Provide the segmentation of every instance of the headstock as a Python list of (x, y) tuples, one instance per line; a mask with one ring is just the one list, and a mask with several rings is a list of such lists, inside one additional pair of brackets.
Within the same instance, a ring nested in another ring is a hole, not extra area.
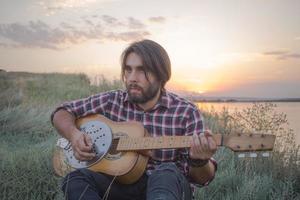
[(237, 134), (223, 135), (223, 143), (222, 145), (227, 147), (231, 149), (232, 151), (236, 152), (257, 151), (265, 151), (272, 150), (274, 146), (275, 140), (275, 135), (257, 134), (239, 133)]

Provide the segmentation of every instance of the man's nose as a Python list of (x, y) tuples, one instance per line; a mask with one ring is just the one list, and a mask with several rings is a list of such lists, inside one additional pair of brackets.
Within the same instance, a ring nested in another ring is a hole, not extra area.
[(131, 82), (137, 82), (139, 77), (138, 78), (138, 74), (137, 71), (133, 70), (132, 69), (131, 73), (128, 74), (128, 80)]

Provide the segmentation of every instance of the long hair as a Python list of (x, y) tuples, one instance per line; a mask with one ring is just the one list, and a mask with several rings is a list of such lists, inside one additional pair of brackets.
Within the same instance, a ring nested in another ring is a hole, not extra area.
[[(142, 58), (143, 65), (149, 72), (153, 73), (157, 80), (161, 82), (161, 89), (163, 89), (167, 81), (170, 79), (171, 75), (171, 63), (168, 55), (166, 51), (162, 46), (155, 42), (151, 40), (141, 40), (143, 41), (138, 41), (133, 43), (125, 49), (121, 55), (121, 67), (122, 65), (121, 76), (122, 80), (124, 81), (125, 70), (126, 60), (128, 55), (133, 52), (140, 56), (141, 60)], [(148, 78), (147, 73), (145, 73), (147, 80)]]

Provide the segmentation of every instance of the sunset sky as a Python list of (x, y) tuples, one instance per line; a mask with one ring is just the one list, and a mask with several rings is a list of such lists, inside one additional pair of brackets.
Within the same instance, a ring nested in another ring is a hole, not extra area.
[(126, 46), (133, 41), (145, 38), (154, 40), (162, 45), (168, 51), (172, 64), (172, 78), (166, 87), (172, 90), (185, 90), (197, 92), (209, 96), (262, 97), (300, 97), (300, 0), (194, 0), (154, 0), (150, 1), (132, 0), (0, 0), (0, 68), (9, 71), (52, 72), (83, 72), (91, 76), (98, 76), (102, 74), (109, 79), (119, 78), (120, 68), (120, 55)]

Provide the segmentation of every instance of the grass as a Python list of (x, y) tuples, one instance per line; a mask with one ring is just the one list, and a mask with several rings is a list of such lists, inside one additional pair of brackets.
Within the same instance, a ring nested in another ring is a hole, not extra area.
[[(55, 143), (58, 136), (50, 123), (50, 115), (56, 105), (66, 100), (82, 98), (91, 94), (123, 87), (120, 81), (110, 82), (102, 78), (99, 85), (91, 85), (89, 80), (84, 74), (39, 74), (8, 72), (0, 72), (0, 168), (0, 199), (28, 199), (32, 200), (39, 199), (64, 199), (59, 187), (61, 178), (56, 176), (52, 168), (51, 158)], [(268, 131), (276, 134), (281, 139), (277, 141), (272, 157), (265, 159), (259, 158), (238, 160), (235, 154), (228, 149), (220, 148), (217, 153), (216, 158), (219, 162), (218, 172), (213, 182), (207, 187), (199, 189), (196, 195), (197, 199), (300, 199), (300, 180), (299, 147), (297, 148), (293, 139), (294, 133), (290, 130), (283, 128), (287, 122), (284, 114), (274, 112), (274, 104), (255, 104), (251, 108), (230, 115), (225, 109), (220, 113), (214, 112), (204, 113), (207, 125), (215, 132), (228, 134), (236, 130), (245, 130)]]
[(255, 103), (251, 106), (241, 111), (235, 111), (232, 115), (224, 108), (222, 112), (218, 113), (213, 111), (205, 114), (207, 126), (211, 128), (213, 132), (219, 132), (225, 134), (229, 134), (235, 132), (244, 132), (271, 133), (277, 135), (276, 139), (275, 148), (270, 158), (265, 158), (259, 157), (254, 159), (250, 158), (238, 159), (234, 153), (227, 149), (222, 149), (218, 151), (216, 157), (219, 162), (219, 169), (214, 181), (206, 188), (198, 190), (197, 197), (200, 199), (254, 199), (300, 199), (300, 147), (295, 144), (295, 135), (292, 130), (285, 128), (287, 122), (285, 113), (277, 113), (275, 110), (277, 104), (267, 103)]

